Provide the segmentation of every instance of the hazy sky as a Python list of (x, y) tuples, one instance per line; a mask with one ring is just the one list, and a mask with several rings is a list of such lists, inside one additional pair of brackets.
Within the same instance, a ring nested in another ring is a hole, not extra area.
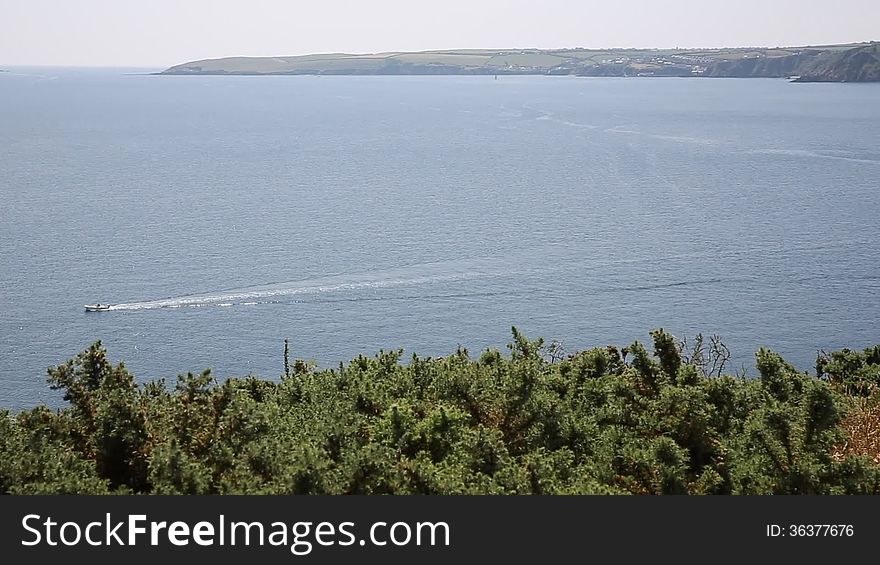
[(477, 47), (498, 48), (529, 47), (673, 47), (767, 46), (853, 42), (880, 39), (880, 0), (700, 0), (627, 0), (623, 1), (531, 0), (449, 0), (425, 2), (414, 0), (311, 0), (306, 2), (271, 0), (0, 0), (0, 65), (66, 65), (163, 67), (191, 60), (237, 55), (252, 56), (291, 55), (319, 52), (367, 52)]

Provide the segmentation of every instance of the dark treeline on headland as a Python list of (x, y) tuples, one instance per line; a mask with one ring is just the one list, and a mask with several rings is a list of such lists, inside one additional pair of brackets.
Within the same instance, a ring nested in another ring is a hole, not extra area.
[(333, 370), (320, 370), (304, 361), (285, 362), (285, 374), (277, 381), (246, 377), (217, 382), (209, 372), (181, 376), (172, 387), (161, 381), (139, 385), (123, 364), (112, 365), (99, 341), (68, 362), (49, 369), (49, 384), (63, 393), (68, 405), (57, 411), (42, 406), (16, 413), (0, 412), (0, 493), (49, 493), (530, 494), (614, 493), (655, 494), (875, 494), (880, 492), (880, 412), (875, 391), (880, 381), (880, 347), (819, 355), (815, 374), (801, 373), (773, 352), (763, 349), (756, 354), (757, 378), (723, 375), (726, 350), (717, 339), (683, 343), (661, 330), (652, 332), (653, 352), (637, 342), (623, 349), (611, 346), (567, 355), (555, 345), (527, 339), (514, 329), (509, 355), (491, 349), (474, 358), (463, 348), (444, 358), (403, 358), (401, 351), (381, 352), (373, 358), (359, 357)]

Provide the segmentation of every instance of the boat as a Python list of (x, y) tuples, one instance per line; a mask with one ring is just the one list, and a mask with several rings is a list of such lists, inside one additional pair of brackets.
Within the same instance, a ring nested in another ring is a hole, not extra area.
[(104, 304), (96, 303), (98, 304), (86, 305), (84, 307), (86, 312), (92, 312), (107, 311), (111, 309), (111, 304)]

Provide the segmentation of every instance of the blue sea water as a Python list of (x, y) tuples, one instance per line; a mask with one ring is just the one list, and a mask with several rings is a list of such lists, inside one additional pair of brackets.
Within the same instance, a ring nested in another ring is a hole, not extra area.
[[(641, 79), (542, 77), (187, 77), (134, 74), (120, 70), (14, 69), (0, 75), (0, 406), (16, 409), (60, 400), (45, 384), (46, 367), (65, 361), (98, 338), (143, 381), (211, 367), (219, 378), (252, 374), (275, 379), (283, 370), (283, 339), (290, 338), (292, 355), (327, 366), (384, 348), (442, 356), (462, 344), (474, 352), (507, 344), (513, 324), (532, 337), (560, 340), (568, 351), (648, 339), (649, 329), (664, 327), (679, 337), (719, 333), (734, 354), (734, 368), (751, 365), (757, 348), (771, 346), (802, 369), (811, 369), (818, 349), (859, 348), (880, 342), (880, 146), (880, 85), (789, 83), (783, 80)], [(110, 312), (85, 313), (82, 305), (97, 301), (118, 305)]]

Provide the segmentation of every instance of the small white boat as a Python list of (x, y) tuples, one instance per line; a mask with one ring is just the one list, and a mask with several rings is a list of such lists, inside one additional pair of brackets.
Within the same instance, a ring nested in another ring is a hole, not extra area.
[(93, 312), (106, 311), (110, 310), (111, 306), (110, 304), (104, 304), (96, 303), (98, 304), (86, 305), (84, 307), (86, 312)]

